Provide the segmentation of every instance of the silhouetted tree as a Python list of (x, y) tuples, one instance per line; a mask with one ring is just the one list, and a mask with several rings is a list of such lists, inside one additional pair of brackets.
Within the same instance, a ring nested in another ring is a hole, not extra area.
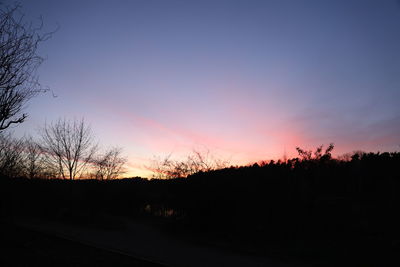
[(0, 133), (0, 176), (13, 177), (19, 176), (22, 174), (23, 164), (22, 151), (23, 153), (23, 144), (22, 140), (13, 139), (10, 134), (5, 135)]
[(171, 158), (171, 155), (169, 155), (163, 159), (153, 159), (153, 165), (150, 169), (155, 173), (155, 178), (181, 178), (189, 176), (199, 172), (207, 172), (212, 170), (221, 169), (227, 167), (228, 161), (215, 158), (214, 156), (210, 154), (209, 150), (204, 151), (194, 150), (182, 160), (175, 160)]
[[(306, 150), (299, 148), (301, 147), (296, 147), (296, 149), (301, 159), (301, 160), (306, 161), (313, 160), (311, 159), (318, 160), (324, 160), (331, 159), (332, 156), (331, 153), (334, 148), (334, 144), (332, 143), (325, 149), (324, 153), (322, 153), (323, 149), (323, 145), (320, 146), (316, 148), (316, 149), (313, 154), (312, 150)], [(314, 153), (314, 158), (313, 156)]]
[(95, 161), (94, 159), (95, 168), (96, 176), (95, 174), (96, 179), (105, 180), (115, 179), (125, 172), (124, 168), (124, 164), (128, 161), (126, 158), (122, 156), (122, 148), (115, 147), (108, 150), (103, 154), (99, 156)]
[(23, 147), (24, 147), (24, 155), (25, 155), (23, 160), (24, 164), (25, 175), (29, 178), (36, 178), (43, 175), (44, 172), (46, 168), (44, 159), (43, 158), (43, 150), (41, 146), (31, 137), (29, 137), (25, 139)]
[(83, 119), (79, 121), (77, 120), (70, 121), (65, 119), (60, 119), (56, 122), (45, 126), (41, 132), (43, 147), (46, 154), (48, 163), (58, 169), (59, 175), (63, 178), (68, 178), (72, 180), (83, 172), (88, 163), (93, 161), (97, 146), (94, 142), (94, 137), (90, 127), (86, 125)]
[(17, 5), (12, 8), (6, 8), (0, 9), (0, 132), (13, 124), (21, 123), (27, 118), (27, 113), (21, 113), (27, 101), (41, 92), (47, 91), (41, 88), (36, 75), (36, 71), (44, 59), (37, 54), (37, 50), (40, 43), (48, 39), (52, 33), (44, 34), (39, 33), (42, 26), (35, 28), (30, 24), (24, 22), (24, 16), (20, 12), (20, 6)]

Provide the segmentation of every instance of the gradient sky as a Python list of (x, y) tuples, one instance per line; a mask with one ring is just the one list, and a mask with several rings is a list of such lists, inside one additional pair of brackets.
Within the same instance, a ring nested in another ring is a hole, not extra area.
[(48, 93), (31, 101), (27, 110), (31, 116), (26, 122), (13, 130), (17, 135), (35, 134), (35, 130), (43, 124), (61, 117), (71, 118), (84, 116), (91, 125), (99, 142), (105, 146), (120, 145), (129, 157), (129, 175), (150, 175), (144, 167), (153, 156), (172, 154), (178, 157), (194, 148), (206, 148), (219, 157), (230, 160), (234, 164), (243, 164), (264, 159), (278, 159), (286, 152), (289, 157), (295, 155), (295, 147), (313, 148), (318, 145), (334, 142), (336, 155), (359, 149), (369, 151), (399, 151), (400, 145), (400, 3), (394, 0), (358, 1), (296, 0), (256, 1), (148, 1), (36, 1), (20, 1), (28, 19), (34, 19), (43, 14), (46, 30), (50, 31), (59, 26), (57, 33), (40, 47), (40, 54), (48, 58), (38, 71), (42, 84), (50, 87), (58, 97), (54, 98)]

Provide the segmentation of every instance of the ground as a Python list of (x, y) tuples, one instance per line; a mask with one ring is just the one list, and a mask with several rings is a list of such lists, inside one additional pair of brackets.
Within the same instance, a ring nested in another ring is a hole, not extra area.
[[(48, 265), (61, 266), (170, 266), (178, 267), (183, 266), (191, 266), (195, 267), (206, 266), (210, 267), (215, 266), (267, 266), (274, 267), (289, 266), (281, 262), (264, 257), (235, 252), (208, 245), (189, 242), (173, 236), (150, 224), (134, 220), (125, 221), (122, 227), (114, 227), (107, 229), (74, 224), (51, 221), (47, 221), (40, 219), (25, 218), (13, 221), (20, 226), (6, 226), (2, 230), (4, 234), (3, 251), (8, 251), (1, 261), (18, 266), (28, 266), (43, 265), (42, 262)], [(154, 263), (150, 265), (147, 260)], [(5, 230), (8, 227), (12, 230)]]
[(11, 224), (0, 223), (0, 228), (0, 266), (126, 266), (149, 267), (160, 267), (161, 265), (140, 260), (127, 256), (86, 245), (47, 234)]

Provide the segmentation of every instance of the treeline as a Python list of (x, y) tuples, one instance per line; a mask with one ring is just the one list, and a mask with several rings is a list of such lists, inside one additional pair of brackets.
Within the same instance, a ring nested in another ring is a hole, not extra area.
[(85, 181), (12, 179), (7, 181), (12, 200), (12, 210), (55, 219), (84, 221), (96, 224), (98, 217), (107, 214), (132, 217), (152, 217), (164, 222), (174, 231), (207, 237), (211, 240), (218, 239), (240, 246), (245, 244), (267, 251), (276, 250), (293, 252), (303, 256), (316, 253), (328, 257), (368, 254), (363, 256), (369, 259), (375, 255), (377, 260), (388, 253), (399, 251), (400, 232), (398, 226), (400, 222), (397, 213), (400, 207), (398, 192), (400, 188), (400, 153), (366, 153), (358, 152), (336, 160), (330, 156), (333, 146), (323, 151), (319, 148), (314, 152), (298, 149), (299, 157), (285, 161), (256, 163), (250, 166), (232, 167), (193, 174), (187, 177), (167, 180), (159, 179), (150, 180), (138, 178), (106, 181), (90, 180)]
[(224, 160), (210, 153), (209, 149), (194, 149), (184, 157), (177, 159), (172, 158), (171, 154), (163, 158), (161, 157), (155, 157), (147, 168), (154, 173), (152, 178), (161, 179), (168, 179), (185, 178), (191, 175), (195, 174), (199, 172), (209, 172), (215, 170), (226, 168), (229, 164), (229, 160)]
[(31, 137), (15, 138), (10, 134), (0, 133), (0, 175), (4, 177), (23, 177), (32, 179), (37, 178), (47, 179), (60, 178), (72, 180), (76, 178), (109, 179), (114, 179), (120, 176), (124, 173), (124, 165), (127, 160), (122, 154), (122, 148), (114, 147), (102, 150), (96, 142), (91, 129), (83, 120), (74, 120), (60, 119), (53, 123), (47, 124), (38, 131), (38, 137), (35, 139)]

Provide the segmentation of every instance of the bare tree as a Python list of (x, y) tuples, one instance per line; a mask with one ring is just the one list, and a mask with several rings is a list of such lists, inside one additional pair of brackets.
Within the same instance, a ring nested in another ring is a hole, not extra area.
[(98, 157), (94, 162), (95, 165), (96, 175), (95, 174), (96, 179), (104, 180), (115, 179), (121, 175), (125, 172), (124, 168), (124, 164), (128, 161), (126, 158), (122, 156), (122, 148), (115, 147), (108, 150), (103, 154)]
[(44, 163), (43, 150), (41, 146), (31, 137), (29, 137), (25, 139), (24, 144), (24, 165), (25, 175), (29, 178), (33, 179), (43, 175), (46, 167)]
[(94, 137), (90, 127), (86, 125), (83, 119), (79, 121), (77, 120), (70, 121), (65, 119), (59, 119), (56, 123), (45, 125), (41, 132), (43, 146), (47, 159), (47, 163), (53, 166), (53, 168), (57, 168), (59, 176), (63, 178), (68, 178), (72, 180), (83, 173), (88, 163), (92, 162), (97, 146), (94, 142)]
[[(299, 147), (296, 147), (296, 149), (300, 157), (303, 161), (318, 160), (327, 160), (331, 159), (332, 156), (331, 153), (332, 152), (334, 148), (334, 144), (332, 142), (325, 150), (323, 154), (323, 145), (320, 146), (316, 148), (316, 149), (313, 154), (312, 150), (304, 150)], [(314, 157), (312, 156), (314, 153)]]
[(23, 160), (22, 156), (23, 144), (22, 140), (12, 138), (10, 134), (5, 135), (0, 133), (0, 176), (14, 177), (22, 175)]
[(37, 68), (41, 65), (44, 59), (37, 54), (37, 50), (40, 43), (48, 39), (53, 33), (39, 34), (42, 27), (42, 20), (39, 27), (35, 27), (25, 22), (23, 14), (21, 14), (19, 4), (11, 8), (6, 7), (0, 10), (0, 132), (13, 124), (22, 123), (27, 117), (26, 113), (21, 113), (27, 101), (41, 92), (47, 91), (40, 86), (36, 72)]
[(194, 150), (182, 160), (173, 160), (170, 155), (169, 155), (163, 159), (154, 159), (152, 163), (153, 166), (149, 168), (155, 173), (154, 178), (182, 178), (194, 174), (198, 172), (205, 172), (213, 170), (220, 169), (227, 167), (229, 163), (228, 161), (215, 158), (214, 156), (210, 154), (209, 150), (204, 151)]

